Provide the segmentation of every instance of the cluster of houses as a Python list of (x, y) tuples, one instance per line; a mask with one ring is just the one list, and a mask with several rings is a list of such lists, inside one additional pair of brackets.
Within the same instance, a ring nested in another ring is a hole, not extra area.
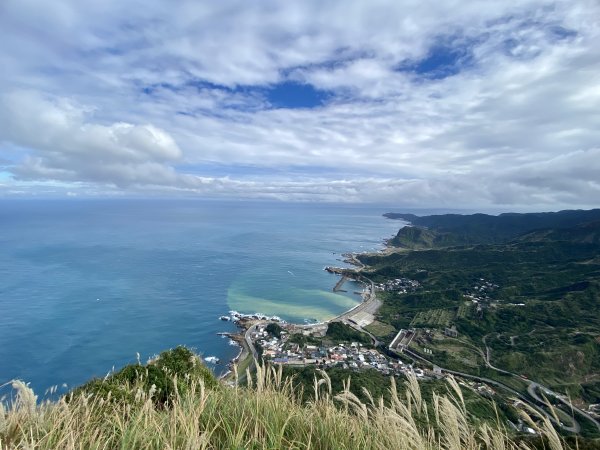
[(476, 313), (478, 317), (482, 317), (483, 313), (483, 309), (488, 307), (493, 302), (489, 295), (490, 292), (498, 288), (499, 286), (488, 281), (482, 278), (480, 278), (478, 283), (471, 287), (471, 291), (466, 293), (464, 296), (472, 301), (476, 308)]
[(417, 289), (421, 285), (418, 281), (405, 278), (397, 278), (388, 280), (382, 283), (377, 283), (374, 285), (376, 290), (385, 291), (398, 291), (402, 293), (412, 292)]
[(458, 380), (459, 384), (466, 386), (470, 388), (478, 393), (482, 396), (492, 398), (495, 394), (495, 390), (486, 384), (480, 382), (468, 380)]
[(465, 296), (473, 301), (473, 303), (477, 304), (481, 302), (489, 302), (490, 300), (489, 293), (499, 287), (497, 284), (494, 284), (481, 278), (479, 280), (471, 289), (472, 292), (468, 292)]
[(427, 375), (422, 369), (389, 358), (374, 349), (365, 347), (360, 343), (354, 342), (337, 344), (328, 346), (324, 345), (319, 346), (311, 344), (302, 345), (292, 340), (290, 334), (283, 329), (278, 337), (266, 331), (266, 326), (261, 325), (250, 336), (254, 344), (262, 349), (262, 357), (274, 363), (283, 364), (293, 366), (316, 365), (322, 368), (340, 367), (346, 369), (353, 369), (357, 370), (370, 368), (375, 369), (386, 375), (397, 375), (411, 371), (421, 378)]

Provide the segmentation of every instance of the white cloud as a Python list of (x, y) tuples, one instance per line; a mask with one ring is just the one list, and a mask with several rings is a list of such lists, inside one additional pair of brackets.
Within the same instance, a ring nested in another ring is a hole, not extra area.
[[(19, 183), (61, 181), (95, 192), (171, 193), (205, 195), (263, 196), (301, 200), (393, 201), (431, 205), (558, 205), (597, 206), (600, 190), (596, 181), (600, 115), (600, 51), (598, 47), (600, 6), (594, 1), (448, 2), (303, 2), (292, 5), (278, 2), (179, 2), (177, 7), (134, 1), (106, 2), (7, 0), (0, 8), (0, 26), (8, 32), (0, 45), (1, 83), (4, 93), (0, 106), (0, 153), (10, 144), (23, 150), (10, 169)], [(329, 104), (310, 110), (270, 109), (258, 88), (287, 79), (309, 83), (332, 93)], [(397, 68), (414, 66), (442, 43), (464, 52), (455, 74), (438, 80)], [(210, 172), (214, 165), (232, 167), (230, 177)], [(259, 176), (259, 168), (273, 171)]]
[(127, 185), (131, 183), (166, 184), (178, 178), (176, 172), (167, 164), (179, 160), (182, 154), (172, 137), (164, 131), (151, 125), (134, 125), (122, 122), (106, 125), (87, 121), (87, 116), (93, 112), (63, 98), (42, 97), (34, 92), (17, 91), (0, 97), (0, 135), (5, 139), (33, 149), (16, 168), (15, 173), (19, 178), (66, 180), (76, 181), (87, 180)]

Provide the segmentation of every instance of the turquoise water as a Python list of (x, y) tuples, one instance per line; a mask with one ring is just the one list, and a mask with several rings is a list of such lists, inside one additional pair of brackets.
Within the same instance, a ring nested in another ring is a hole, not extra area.
[[(361, 299), (351, 291), (360, 289), (359, 285), (346, 284), (347, 294), (334, 294), (331, 290), (338, 278), (321, 270), (327, 265), (341, 265), (341, 252), (380, 249), (382, 241), (396, 232), (400, 224), (383, 218), (386, 208), (348, 205), (304, 205), (280, 203), (122, 200), (116, 201), (0, 201), (0, 385), (14, 378), (26, 379), (40, 393), (54, 385), (71, 387), (136, 359), (136, 352), (144, 360), (160, 351), (181, 344), (189, 345), (206, 356), (213, 355), (226, 362), (239, 351), (216, 333), (236, 330), (232, 324), (217, 319), (231, 309), (247, 313), (258, 312), (278, 315), (290, 321), (323, 320), (336, 315), (356, 304)], [(223, 364), (215, 366), (216, 373), (226, 370)]]

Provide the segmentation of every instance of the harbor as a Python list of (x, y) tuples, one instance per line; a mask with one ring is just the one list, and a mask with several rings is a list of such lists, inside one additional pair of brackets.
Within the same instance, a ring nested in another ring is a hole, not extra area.
[[(327, 266), (323, 270), (340, 277), (332, 288), (332, 292), (347, 292), (343, 287), (349, 281), (361, 282), (364, 286), (363, 291), (354, 291), (355, 294), (360, 295), (362, 301), (351, 308), (336, 316), (323, 322), (305, 324), (289, 323), (278, 316), (271, 316), (258, 312), (247, 314), (231, 310), (228, 315), (220, 316), (220, 320), (232, 322), (241, 330), (237, 333), (224, 333), (240, 346), (240, 352), (228, 365), (229, 370), (220, 377), (225, 380), (231, 382), (233, 376), (239, 374), (244, 378), (246, 369), (251, 367), (259, 357), (258, 353), (253, 343), (259, 337), (264, 337), (265, 327), (270, 323), (274, 323), (280, 326), (284, 335), (299, 334), (305, 336), (324, 336), (330, 323), (340, 322), (358, 331), (369, 335), (374, 346), (380, 342), (363, 328), (375, 320), (375, 315), (381, 304), (375, 293), (375, 284), (359, 272), (363, 266), (354, 255), (344, 254), (345, 262), (360, 267), (358, 269)], [(297, 358), (290, 359), (289, 348), (286, 355), (268, 353), (268, 356), (278, 356), (270, 359), (276, 362), (291, 361), (290, 364), (298, 364), (298, 361), (310, 362), (311, 358), (307, 359), (303, 353), (296, 354)], [(357, 368), (363, 363), (356, 363), (351, 366)]]

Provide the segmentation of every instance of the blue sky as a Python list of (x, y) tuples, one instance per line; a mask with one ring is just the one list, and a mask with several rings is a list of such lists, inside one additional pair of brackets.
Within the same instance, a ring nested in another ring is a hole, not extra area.
[(600, 47), (599, 3), (587, 0), (561, 1), (361, 1), (246, 2), (242, 1), (160, 3), (134, 0), (76, 1), (5, 0), (0, 6), (0, 66), (0, 197), (147, 196), (254, 198), (306, 201), (386, 202), (405, 206), (543, 209), (598, 206), (600, 195)]

